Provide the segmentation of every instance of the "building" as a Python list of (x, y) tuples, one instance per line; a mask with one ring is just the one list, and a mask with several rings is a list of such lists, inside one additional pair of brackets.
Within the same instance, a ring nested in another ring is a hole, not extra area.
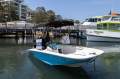
[(20, 9), (19, 16), (20, 20), (24, 20), (24, 22), (27, 18), (27, 6), (25, 5), (20, 5), (21, 8)]
[(34, 15), (34, 11), (28, 7), (27, 8), (27, 12), (26, 21), (28, 22), (32, 22), (32, 18)]
[[(21, 20), (21, 21), (25, 21), (26, 20), (26, 15), (27, 15), (27, 6), (26, 5), (24, 5), (24, 0), (0, 0), (0, 6), (2, 6), (3, 7), (3, 9), (1, 7), (0, 14), (4, 20), (6, 20), (6, 21), (15, 21), (15, 20)], [(3, 10), (3, 9), (5, 9)]]

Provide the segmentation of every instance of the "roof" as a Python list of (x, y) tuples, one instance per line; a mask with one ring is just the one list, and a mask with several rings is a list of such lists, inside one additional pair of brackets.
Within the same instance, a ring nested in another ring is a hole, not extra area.
[(102, 18), (104, 16), (93, 16), (95, 17), (91, 17), (94, 18)]
[(69, 26), (74, 25), (74, 22), (72, 21), (65, 20), (61, 20), (59, 21), (55, 21), (47, 23), (46, 26), (52, 27), (56, 27)]

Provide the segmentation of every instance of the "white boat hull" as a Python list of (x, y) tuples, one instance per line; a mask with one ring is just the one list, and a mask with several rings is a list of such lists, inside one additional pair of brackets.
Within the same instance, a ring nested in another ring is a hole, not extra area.
[[(47, 64), (52, 65), (68, 65), (79, 64), (93, 61), (96, 57), (104, 53), (102, 52), (104, 51), (100, 50), (91, 48), (85, 48), (87, 47), (78, 48), (78, 46), (75, 50), (77, 51), (73, 53), (64, 53), (54, 52), (56, 51), (49, 49), (51, 48), (47, 48), (46, 50), (30, 49), (29, 48), (29, 52), (31, 52), (34, 57), (42, 61)], [(68, 51), (71, 49), (67, 49)]]
[(120, 42), (120, 39), (116, 38), (111, 38), (113, 37), (109, 38), (111, 37), (105, 37), (92, 35), (87, 35), (87, 41), (92, 41), (101, 42), (99, 41), (104, 42)]
[(115, 32), (102, 30), (97, 30), (89, 29), (87, 30), (86, 31), (87, 37), (87, 41), (95, 41), (108, 42), (120, 42), (120, 32)]

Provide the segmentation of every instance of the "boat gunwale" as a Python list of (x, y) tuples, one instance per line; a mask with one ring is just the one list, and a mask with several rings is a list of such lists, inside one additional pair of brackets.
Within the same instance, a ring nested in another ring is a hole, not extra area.
[[(34, 51), (40, 53), (44, 53), (50, 55), (52, 55), (65, 58), (77, 60), (81, 60), (94, 58), (104, 53), (104, 51), (98, 49), (94, 49), (98, 51), (99, 51), (99, 54), (93, 55), (89, 56), (91, 55), (88, 56), (88, 54), (86, 58), (86, 56), (83, 56), (79, 54), (79, 57), (76, 57), (75, 54), (67, 54), (59, 53), (48, 51), (46, 53), (46, 50), (33, 49), (29, 49), (29, 51), (33, 51), (34, 53)], [(75, 56), (70, 56), (73, 55)], [(91, 48), (93, 49), (95, 48)], [(78, 55), (77, 53), (76, 55)], [(81, 59), (81, 57), (82, 57), (82, 58)]]

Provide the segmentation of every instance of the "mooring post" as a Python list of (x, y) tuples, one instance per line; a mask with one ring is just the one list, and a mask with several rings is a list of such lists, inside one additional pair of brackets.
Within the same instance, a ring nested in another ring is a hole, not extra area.
[(25, 37), (25, 32), (23, 30), (22, 35), (23, 40)]
[(26, 35), (27, 26), (26, 28), (27, 24), (25, 23), (24, 35), (25, 37)]
[(15, 39), (18, 39), (18, 33), (16, 31), (15, 35)]
[(96, 63), (95, 64), (96, 61), (94, 59), (93, 64), (94, 73), (96, 70), (96, 65), (95, 67)]
[(77, 38), (79, 38), (79, 29), (77, 32)]

